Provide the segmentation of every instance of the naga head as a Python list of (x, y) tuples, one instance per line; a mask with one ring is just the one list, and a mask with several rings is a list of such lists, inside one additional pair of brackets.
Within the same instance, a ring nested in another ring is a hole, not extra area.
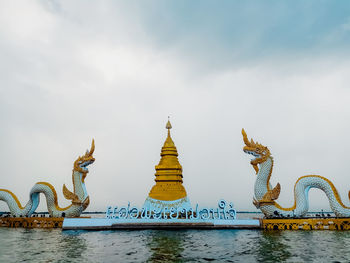
[(84, 180), (86, 175), (89, 171), (87, 167), (95, 161), (95, 157), (94, 159), (93, 154), (95, 148), (94, 139), (92, 141), (91, 149), (86, 151), (85, 155), (81, 156), (74, 162), (74, 166), (73, 170), (76, 171), (83, 173), (83, 180)]
[(265, 162), (270, 155), (270, 151), (267, 147), (262, 145), (257, 142), (255, 143), (252, 138), (249, 142), (246, 132), (242, 129), (243, 140), (245, 144), (244, 148), (243, 146), (243, 151), (248, 154), (252, 155), (254, 157), (250, 162), (253, 167), (257, 173), (259, 169), (257, 165), (260, 163)]

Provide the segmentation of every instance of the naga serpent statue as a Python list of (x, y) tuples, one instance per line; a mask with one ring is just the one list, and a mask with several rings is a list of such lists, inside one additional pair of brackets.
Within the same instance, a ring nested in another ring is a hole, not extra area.
[(326, 178), (316, 175), (309, 175), (300, 177), (295, 184), (294, 189), (294, 205), (289, 208), (284, 208), (275, 201), (279, 196), (281, 188), (279, 182), (273, 189), (270, 183), (270, 179), (272, 174), (273, 164), (273, 159), (268, 148), (252, 140), (249, 141), (243, 128), (242, 130), (243, 140), (245, 144), (243, 150), (244, 152), (253, 156), (251, 163), (257, 175), (257, 178), (255, 182), (254, 191), (255, 198), (253, 200), (253, 204), (263, 212), (266, 217), (301, 217), (307, 213), (309, 208), (308, 192), (312, 188), (317, 188), (322, 190), (328, 198), (332, 210), (337, 217), (350, 217), (350, 208), (344, 205), (337, 190), (331, 181)]
[(86, 154), (80, 157), (74, 162), (74, 166), (72, 176), (74, 192), (68, 190), (64, 184), (63, 187), (63, 193), (64, 197), (72, 202), (68, 207), (62, 208), (58, 206), (57, 198), (57, 194), (54, 188), (50, 183), (44, 182), (37, 182), (32, 188), (30, 192), (30, 199), (27, 204), (23, 207), (16, 196), (11, 191), (4, 189), (0, 189), (0, 199), (6, 202), (12, 215), (18, 217), (30, 217), (38, 207), (40, 199), (40, 193), (44, 194), (46, 198), (48, 211), (51, 217), (79, 217), (82, 212), (89, 206), (89, 197), (86, 190), (85, 183), (85, 178), (88, 172), (87, 166), (91, 164), (95, 161), (93, 154), (95, 147), (93, 139), (92, 141), (91, 149), (86, 151)]

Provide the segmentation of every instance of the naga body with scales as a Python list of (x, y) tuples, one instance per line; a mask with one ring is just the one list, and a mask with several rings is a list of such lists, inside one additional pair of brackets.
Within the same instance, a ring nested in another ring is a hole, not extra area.
[(281, 188), (279, 182), (273, 189), (270, 183), (270, 179), (272, 174), (273, 164), (273, 159), (268, 148), (252, 140), (249, 141), (243, 128), (242, 130), (243, 140), (245, 144), (243, 150), (244, 152), (253, 156), (251, 163), (257, 175), (254, 188), (254, 195), (253, 204), (263, 212), (266, 217), (302, 217), (308, 212), (309, 206), (308, 193), (311, 188), (317, 188), (323, 191), (326, 195), (329, 201), (330, 206), (332, 210), (337, 217), (350, 217), (350, 208), (344, 205), (337, 190), (331, 181), (324, 177), (316, 175), (309, 175), (300, 177), (295, 184), (294, 189), (294, 205), (289, 208), (284, 208), (275, 201), (279, 196)]
[(65, 185), (63, 185), (63, 194), (66, 199), (71, 200), (71, 204), (67, 207), (63, 208), (59, 207), (57, 199), (57, 194), (54, 187), (50, 183), (44, 182), (37, 182), (32, 188), (29, 195), (30, 199), (24, 207), (21, 204), (15, 194), (8, 190), (4, 189), (0, 189), (0, 199), (6, 202), (10, 210), (11, 216), (22, 217), (29, 217), (34, 213), (38, 206), (40, 201), (40, 193), (45, 194), (48, 211), (51, 217), (79, 217), (84, 210), (89, 206), (89, 197), (86, 190), (85, 183), (85, 178), (88, 172), (89, 172), (87, 167), (95, 161), (93, 154), (95, 147), (93, 139), (92, 141), (91, 149), (86, 151), (85, 155), (79, 157), (74, 163), (72, 177), (74, 192), (69, 191)]

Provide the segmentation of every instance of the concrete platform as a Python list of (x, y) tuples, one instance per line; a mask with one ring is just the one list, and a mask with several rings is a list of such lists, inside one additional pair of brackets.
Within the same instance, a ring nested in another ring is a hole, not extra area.
[(95, 218), (65, 218), (62, 227), (63, 230), (109, 230), (126, 229), (130, 230), (151, 229), (260, 229), (260, 221), (251, 219), (243, 220), (238, 219), (232, 220), (204, 220), (200, 219), (198, 220), (178, 219), (174, 220), (170, 219), (163, 219), (157, 220), (153, 219), (149, 220), (145, 219), (117, 219)]

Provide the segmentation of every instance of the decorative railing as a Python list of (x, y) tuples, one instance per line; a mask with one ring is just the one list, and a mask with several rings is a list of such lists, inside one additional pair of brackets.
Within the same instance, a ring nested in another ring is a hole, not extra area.
[(0, 217), (0, 227), (10, 227), (15, 228), (19, 227), (28, 228), (62, 228), (62, 225), (64, 218), (40, 217)]
[(143, 207), (140, 209), (135, 206), (131, 207), (129, 202), (127, 206), (122, 207), (118, 208), (118, 206), (108, 206), (107, 208), (105, 217), (108, 219), (142, 219), (167, 220), (171, 219), (175, 220), (178, 219), (201, 220), (236, 220), (236, 211), (233, 207), (233, 202), (228, 203), (224, 200), (219, 200), (217, 208), (208, 208), (206, 207), (199, 209), (197, 203), (195, 209), (191, 208), (180, 207), (180, 208), (173, 207), (169, 209), (168, 208), (156, 209), (148, 209), (147, 207)]

